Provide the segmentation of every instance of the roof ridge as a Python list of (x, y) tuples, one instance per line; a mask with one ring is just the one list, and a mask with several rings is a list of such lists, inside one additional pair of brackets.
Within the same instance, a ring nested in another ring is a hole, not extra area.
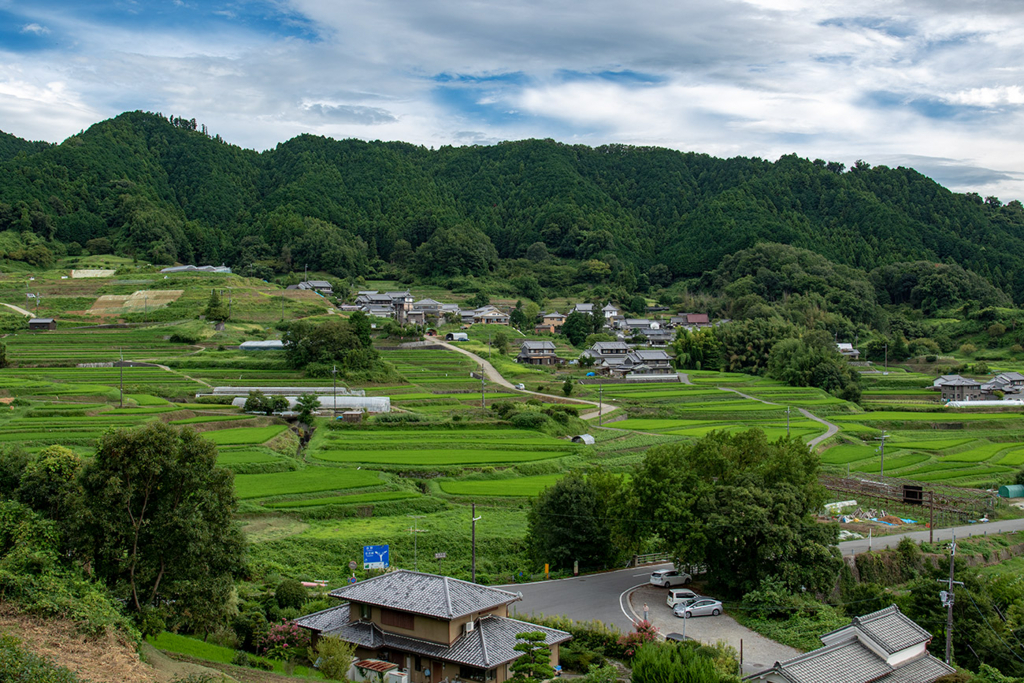
[(450, 579), (445, 575), (443, 584), (444, 588), (445, 599), (449, 618), (453, 618), (453, 610), (452, 606), (448, 580)]
[(490, 661), (486, 639), (484, 635), (484, 630), (481, 624), (481, 621), (478, 617), (477, 622), (477, 626), (476, 630), (479, 632), (481, 648), (482, 651), (485, 668), (490, 668)]

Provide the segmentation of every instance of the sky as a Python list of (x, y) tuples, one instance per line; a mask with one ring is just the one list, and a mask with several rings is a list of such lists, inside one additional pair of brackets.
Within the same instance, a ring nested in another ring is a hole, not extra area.
[(586, 2), (559, 0), (111, 0), (0, 0), (0, 130), (23, 138), (56, 142), (126, 110), (143, 110), (194, 119), (230, 143), (263, 151), (302, 133), (369, 140), (401, 140), (434, 148), (540, 137), (593, 146), (609, 143), (658, 146), (722, 157), (753, 156), (774, 160), (786, 153), (833, 162), (912, 167), (956, 191), (1024, 201), (1024, 3), (1019, 0), (590, 0)]

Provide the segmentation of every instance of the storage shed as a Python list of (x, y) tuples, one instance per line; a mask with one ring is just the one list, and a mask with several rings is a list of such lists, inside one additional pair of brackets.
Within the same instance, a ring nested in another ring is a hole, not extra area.
[(30, 330), (57, 330), (57, 323), (55, 319), (51, 318), (31, 318), (28, 324)]
[(592, 445), (596, 442), (593, 436), (589, 434), (585, 434), (572, 437), (572, 443), (580, 443), (590, 445)]
[(1020, 498), (1024, 497), (1024, 486), (1014, 484), (1016, 485), (1004, 485), (999, 487), (998, 496), (1004, 498)]

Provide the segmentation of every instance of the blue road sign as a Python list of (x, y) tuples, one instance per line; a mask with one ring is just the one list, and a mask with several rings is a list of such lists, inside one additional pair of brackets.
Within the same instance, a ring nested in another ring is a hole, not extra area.
[(363, 551), (363, 565), (364, 569), (386, 569), (389, 565), (389, 545), (374, 545), (372, 546), (364, 546)]

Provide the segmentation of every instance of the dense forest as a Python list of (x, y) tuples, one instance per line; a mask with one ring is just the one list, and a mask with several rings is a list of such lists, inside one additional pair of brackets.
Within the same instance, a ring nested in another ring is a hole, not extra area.
[[(806, 160), (787, 155), (774, 163), (756, 158), (717, 159), (708, 155), (616, 145), (595, 148), (538, 140), (432, 150), (414, 145), (300, 136), (261, 153), (232, 146), (192, 120), (134, 111), (97, 124), (57, 145), (25, 141), (0, 132), (0, 232), (0, 248), (6, 258), (42, 265), (64, 253), (114, 251), (156, 263), (229, 264), (238, 271), (266, 277), (305, 266), (343, 276), (367, 275), (395, 265), (420, 277), (487, 274), (503, 259), (530, 261), (543, 286), (558, 286), (561, 274), (545, 272), (545, 264), (573, 261), (575, 276), (597, 283), (665, 285), (680, 279), (697, 278), (722, 267), (750, 271), (749, 264), (729, 263), (732, 254), (767, 241), (810, 250), (838, 266), (870, 272), (883, 299), (927, 308), (904, 283), (875, 271), (893, 264), (950, 267), (961, 280), (981, 278), (1019, 302), (1024, 301), (1024, 205), (951, 192), (912, 169)], [(937, 276), (921, 271), (912, 280)]]

